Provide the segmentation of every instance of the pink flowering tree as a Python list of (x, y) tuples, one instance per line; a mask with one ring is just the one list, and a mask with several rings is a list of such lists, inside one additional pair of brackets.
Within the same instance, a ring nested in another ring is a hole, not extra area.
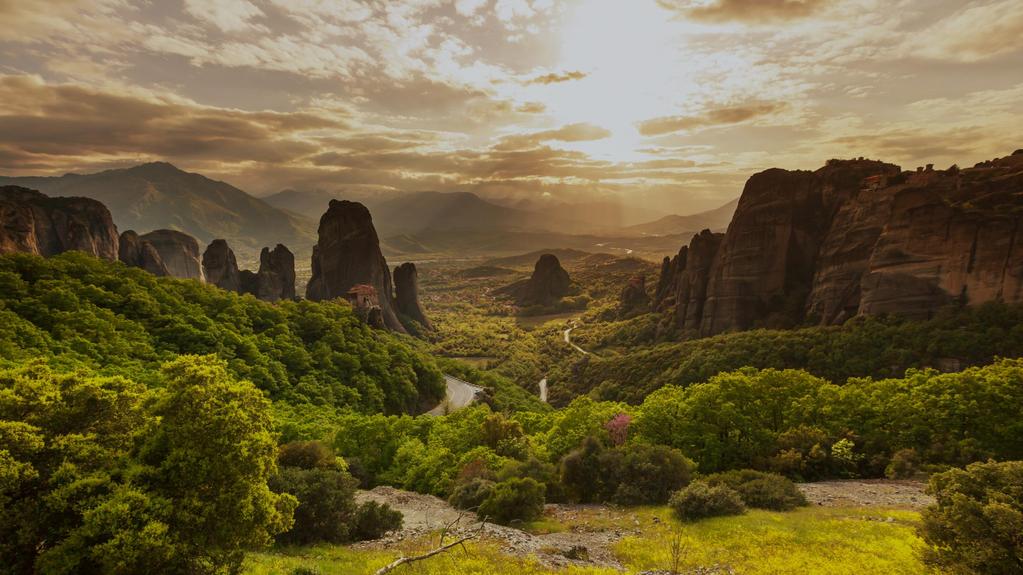
[(632, 417), (625, 413), (618, 413), (609, 421), (604, 426), (608, 432), (612, 443), (616, 446), (620, 446), (624, 444), (628, 437), (628, 428), (632, 421)]

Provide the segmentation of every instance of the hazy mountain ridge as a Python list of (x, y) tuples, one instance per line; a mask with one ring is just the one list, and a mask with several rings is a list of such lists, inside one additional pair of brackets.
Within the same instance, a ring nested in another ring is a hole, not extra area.
[(662, 235), (677, 234), (685, 231), (696, 232), (706, 229), (714, 231), (722, 231), (727, 228), (734, 214), (739, 202), (738, 197), (726, 204), (712, 210), (688, 215), (668, 215), (650, 222), (627, 227), (627, 232), (643, 235)]
[(302, 216), (279, 209), (227, 183), (210, 179), (200, 174), (185, 172), (168, 163), (156, 162), (125, 169), (114, 169), (92, 174), (68, 174), (57, 177), (0, 177), (0, 184), (20, 185), (41, 191), (51, 196), (82, 196), (98, 200), (107, 206), (120, 230), (132, 229), (141, 232), (165, 228), (176, 229), (191, 235), (204, 244), (218, 238), (228, 239), (241, 252), (256, 254), (261, 246), (282, 243), (304, 249), (315, 242), (315, 222)]

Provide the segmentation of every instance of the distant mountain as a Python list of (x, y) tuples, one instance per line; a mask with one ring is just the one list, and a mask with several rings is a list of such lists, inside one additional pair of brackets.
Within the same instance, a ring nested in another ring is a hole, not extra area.
[(185, 172), (168, 163), (156, 162), (125, 169), (115, 169), (87, 175), (69, 174), (58, 177), (0, 177), (0, 185), (9, 184), (33, 188), (52, 196), (81, 196), (98, 200), (108, 207), (120, 231), (132, 229), (141, 233), (163, 228), (179, 230), (194, 236), (204, 245), (217, 238), (227, 239), (241, 255), (250, 258), (255, 256), (261, 247), (282, 243), (299, 252), (307, 252), (315, 242), (316, 222), (302, 216), (279, 209), (228, 184), (194, 173)]
[(376, 205), (373, 210), (374, 221), (382, 235), (403, 234), (410, 235), (429, 230), (508, 230), (506, 231), (549, 229), (558, 225), (542, 214), (497, 205), (468, 192), (454, 192), (448, 193), (431, 191), (407, 194)]
[(739, 203), (737, 198), (720, 207), (707, 211), (689, 215), (669, 215), (654, 221), (625, 228), (626, 233), (641, 235), (653, 235), (657, 236), (677, 234), (685, 232), (697, 232), (707, 229), (714, 231), (721, 231), (726, 230)]

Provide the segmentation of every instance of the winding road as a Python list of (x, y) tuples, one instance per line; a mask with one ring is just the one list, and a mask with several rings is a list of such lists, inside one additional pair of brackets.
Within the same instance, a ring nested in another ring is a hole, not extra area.
[(483, 388), (445, 374), (446, 390), (446, 396), (436, 407), (426, 413), (427, 415), (436, 416), (445, 415), (449, 413), (463, 408), (471, 404), (474, 400), (477, 392), (483, 391)]

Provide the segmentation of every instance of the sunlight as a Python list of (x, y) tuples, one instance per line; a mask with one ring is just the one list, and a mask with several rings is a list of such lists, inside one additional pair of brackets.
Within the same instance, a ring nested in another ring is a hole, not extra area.
[(588, 75), (582, 80), (549, 87), (545, 100), (552, 115), (564, 124), (588, 121), (612, 130), (613, 136), (605, 140), (580, 143), (571, 147), (599, 156), (620, 161), (636, 159), (641, 138), (636, 129), (636, 122), (656, 116), (677, 113), (676, 103), (693, 89), (678, 47), (684, 44), (685, 24), (671, 20), (668, 13), (653, 0), (620, 1), (616, 0), (583, 0), (573, 11), (562, 33), (560, 67), (566, 70), (580, 70)]

